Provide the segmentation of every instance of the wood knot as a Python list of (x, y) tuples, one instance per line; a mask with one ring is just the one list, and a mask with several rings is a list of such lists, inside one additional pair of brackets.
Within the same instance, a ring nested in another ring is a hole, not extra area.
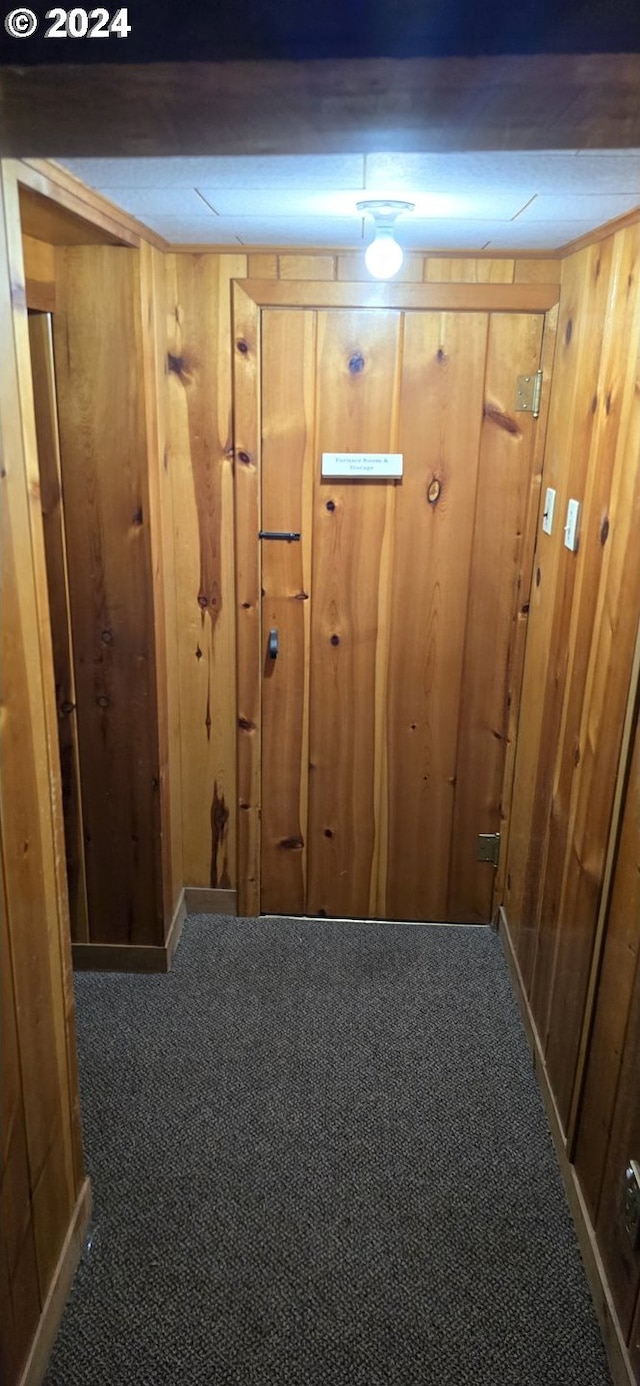
[(571, 318), (569, 318), (566, 325), (565, 334), (565, 343), (567, 346), (570, 344), (572, 337), (572, 333), (573, 327)]
[(134, 512), (132, 518), (132, 522), (133, 526), (138, 527), (142, 526), (143, 522), (143, 513), (142, 508), (140, 505)]
[(536, 572), (536, 587), (540, 588), (541, 580), (541, 571), (540, 567), (537, 567)]
[(604, 546), (608, 537), (610, 528), (610, 524), (608, 516), (605, 516), (602, 522), (600, 530), (600, 541), (602, 546)]
[(207, 608), (209, 604), (209, 598), (204, 594), (200, 593), (197, 598), (198, 604), (203, 610)]
[(332, 839), (334, 834), (333, 835), (333, 830), (330, 828), (325, 828), (324, 832), (324, 836), (329, 839)]
[(349, 358), (348, 367), (350, 373), (357, 374), (363, 371), (365, 367), (365, 359), (360, 353), (356, 352)]
[(105, 695), (99, 695), (96, 700), (98, 706), (104, 709), (108, 708), (110, 705), (110, 699)]
[(435, 506), (440, 498), (442, 488), (440, 480), (434, 476), (427, 489), (427, 500), (430, 506)]
[(483, 412), (485, 417), (512, 436), (521, 437), (521, 431), (517, 422), (509, 415), (490, 402), (485, 403)]
[(591, 404), (591, 412), (595, 415), (597, 409), (598, 403), (598, 398), (597, 394), (594, 394)]
[(101, 632), (101, 640), (104, 644), (109, 645), (113, 642), (113, 635), (111, 630), (106, 629)]
[(447, 354), (442, 346), (440, 346), (437, 351), (435, 357), (436, 361), (441, 365), (447, 362), (449, 358), (448, 358)]
[(336, 503), (332, 500), (326, 501), (326, 509), (331, 513), (335, 512), (336, 507)]
[(236, 348), (241, 354), (246, 355), (249, 351), (249, 347), (247, 342), (243, 339), (239, 339), (236, 343)]
[(60, 713), (65, 716), (71, 715), (69, 714), (74, 711), (76, 706), (73, 702), (66, 700), (60, 706)]
[(300, 837), (290, 837), (288, 838), (281, 839), (278, 845), (282, 848), (289, 850), (301, 850), (304, 846), (304, 840)]
[(608, 417), (611, 410), (612, 398), (611, 391), (608, 391), (605, 402), (605, 411)]
[(250, 465), (251, 461), (251, 457), (246, 451), (242, 450), (238, 450), (237, 457), (240, 462), (245, 465)]
[(304, 590), (294, 594), (294, 600), (299, 601), (305, 601), (309, 599), (308, 595)]
[(242, 715), (238, 717), (238, 726), (245, 731), (255, 731), (256, 727), (254, 722)]
[(337, 634), (333, 634), (330, 638), (330, 642), (333, 647), (340, 645), (340, 638)]
[(197, 644), (195, 656), (198, 661), (202, 660), (203, 654), (201, 647)]

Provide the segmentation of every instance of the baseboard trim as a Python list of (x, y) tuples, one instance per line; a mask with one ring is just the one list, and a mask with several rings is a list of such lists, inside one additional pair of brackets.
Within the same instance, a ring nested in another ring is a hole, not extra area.
[(237, 893), (234, 889), (190, 887), (186, 886), (184, 892), (187, 914), (208, 914), (237, 916)]
[(605, 1345), (614, 1386), (637, 1386), (637, 1380), (616, 1312), (593, 1226), (582, 1193), (574, 1166), (570, 1162), (567, 1154), (564, 1135), (553, 1093), (544, 1056), (525, 989), (517, 957), (512, 942), (506, 914), (502, 905), (498, 913), (498, 930), (532, 1056), (534, 1069), (543, 1100), (570, 1209), (574, 1223), (587, 1278)]
[(180, 939), (187, 913), (184, 890), (181, 891), (164, 945), (111, 944), (107, 943), (72, 943), (72, 958), (74, 970), (116, 971), (153, 974), (168, 972)]
[(89, 1179), (85, 1178), (76, 1202), (65, 1240), (62, 1248), (26, 1363), (19, 1381), (19, 1386), (41, 1386), (46, 1372), (55, 1339), (81, 1254), (92, 1211), (92, 1193)]

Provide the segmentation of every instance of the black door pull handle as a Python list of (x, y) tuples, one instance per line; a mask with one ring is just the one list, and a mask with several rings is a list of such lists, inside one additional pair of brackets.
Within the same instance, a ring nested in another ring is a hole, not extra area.
[(279, 646), (278, 641), (278, 630), (274, 628), (269, 631), (268, 650), (269, 658), (274, 660), (277, 658)]

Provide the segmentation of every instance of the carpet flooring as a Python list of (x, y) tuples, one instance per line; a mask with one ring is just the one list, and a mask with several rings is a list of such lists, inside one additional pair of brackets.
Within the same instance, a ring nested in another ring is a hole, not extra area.
[(87, 1159), (94, 1190), (94, 1223), (46, 1375), (49, 1386), (385, 1386), (611, 1386), (608, 1368), (499, 939), (489, 929), (191, 917), (168, 978), (78, 973), (76, 985), (82, 1102)]

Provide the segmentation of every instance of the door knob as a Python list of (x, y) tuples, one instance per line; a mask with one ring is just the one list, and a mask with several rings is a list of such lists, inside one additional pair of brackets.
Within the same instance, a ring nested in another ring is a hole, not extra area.
[(269, 658), (274, 660), (277, 658), (279, 645), (278, 642), (278, 632), (277, 628), (274, 628), (269, 631), (268, 650)]

